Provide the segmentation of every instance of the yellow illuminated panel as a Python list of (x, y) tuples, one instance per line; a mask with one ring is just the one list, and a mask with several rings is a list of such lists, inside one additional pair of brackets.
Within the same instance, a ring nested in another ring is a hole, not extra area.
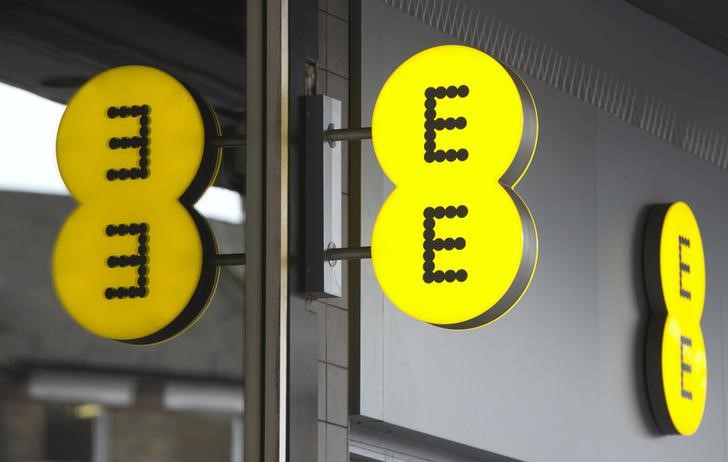
[(704, 412), (707, 390), (707, 355), (700, 323), (705, 297), (706, 274), (702, 241), (698, 224), (689, 206), (682, 201), (670, 205), (655, 207), (648, 221), (645, 248), (645, 273), (649, 299), (653, 312), (648, 330), (648, 347), (647, 351), (648, 385), (654, 415), (660, 428), (667, 433), (691, 435), (698, 429)]
[(57, 139), (57, 162), (64, 182), (79, 204), (60, 230), (53, 254), (53, 277), (57, 293), (64, 308), (83, 328), (102, 337), (138, 344), (154, 343), (173, 337), (193, 323), (203, 312), (214, 290), (218, 274), (217, 268), (206, 263), (206, 257), (215, 251), (214, 240), (207, 224), (191, 207), (216, 176), (220, 160), (218, 150), (205, 145), (206, 136), (218, 134), (219, 128), (213, 113), (203, 100), (170, 75), (153, 68), (141, 66), (124, 66), (103, 72), (89, 81), (71, 99), (60, 123)]
[(399, 308), (414, 318), (446, 328), (463, 329), (478, 327), (497, 319), (515, 305), (525, 291), (534, 273), (537, 256), (537, 237), (534, 221), (525, 203), (512, 189), (526, 172), (535, 150), (538, 126), (534, 101), (524, 81), (484, 52), (464, 46), (450, 45), (432, 48), (414, 55), (397, 68), (384, 85), (375, 104), (372, 123), (372, 140), (379, 164), (396, 187), (378, 213), (372, 234), (372, 261), (375, 274), (385, 294)]

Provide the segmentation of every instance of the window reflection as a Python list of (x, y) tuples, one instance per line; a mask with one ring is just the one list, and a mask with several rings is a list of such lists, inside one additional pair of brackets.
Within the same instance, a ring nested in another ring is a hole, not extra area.
[[(55, 134), (68, 98), (93, 75), (108, 68), (128, 64), (152, 65), (172, 74), (200, 92), (215, 109), (224, 134), (245, 135), (245, 2), (221, 0), (206, 3), (74, 0), (63, 2), (33, 0), (0, 3), (0, 248), (0, 460), (13, 462), (46, 461), (242, 461), (243, 365), (243, 314), (244, 268), (222, 267), (218, 288), (205, 314), (185, 334), (161, 344), (141, 347), (96, 338), (78, 327), (59, 306), (50, 277), (51, 253), (58, 230), (74, 206), (58, 174), (55, 159)], [(213, 227), (220, 253), (242, 253), (244, 237), (245, 148), (226, 149), (219, 177), (196, 206)]]

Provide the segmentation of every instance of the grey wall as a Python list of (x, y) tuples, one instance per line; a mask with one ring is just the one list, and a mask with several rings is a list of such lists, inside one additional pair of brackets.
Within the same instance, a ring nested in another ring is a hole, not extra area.
[[(303, 300), (297, 296), (291, 297), (291, 348), (297, 348), (294, 337), (300, 337), (302, 341), (310, 342), (309, 333), (301, 326), (301, 314), (295, 313), (299, 306), (305, 306), (308, 312), (317, 313), (318, 331), (314, 339), (318, 345), (318, 350), (313, 352), (313, 362), (308, 372), (316, 375), (313, 381), (318, 394), (306, 402), (315, 404), (316, 446), (316, 461), (321, 462), (335, 462), (348, 460), (349, 446), (348, 394), (349, 360), (348, 336), (349, 320), (349, 288), (347, 266), (343, 266), (343, 288), (341, 297), (314, 300), (310, 298)], [(343, 126), (348, 126), (349, 100), (349, 0), (318, 0), (318, 8), (312, 13), (318, 16), (317, 72), (315, 93), (327, 95), (342, 101)], [(342, 209), (344, 245), (348, 242), (349, 185), (348, 180), (348, 147), (345, 143), (342, 147)], [(304, 195), (302, 187), (291, 200), (294, 208), (302, 201)], [(292, 460), (313, 461), (303, 453), (290, 453)], [(309, 365), (293, 364), (298, 352), (292, 351), (291, 364), (292, 369), (303, 369)], [(297, 229), (302, 230), (306, 204), (298, 208), (301, 218), (301, 225)], [(293, 1), (293, 7), (309, 8)], [(302, 163), (296, 171), (303, 172)], [(296, 139), (295, 133), (291, 133), (292, 139)], [(305, 29), (310, 26), (300, 23)], [(292, 292), (298, 287), (293, 284)]]
[[(724, 338), (728, 338), (728, 320), (723, 317), (728, 246), (723, 243), (728, 221), (723, 199), (728, 192), (728, 174), (721, 166), (720, 132), (716, 132), (717, 148), (696, 148), (690, 144), (688, 126), (720, 127), (728, 115), (723, 110), (728, 59), (624, 2), (561, 0), (550, 2), (521, 1), (451, 2), (444, 9), (461, 6), (460, 21), (473, 27), (468, 18), (473, 12), (496, 21), (478, 23), (487, 29), (499, 21), (529, 35), (541, 49), (548, 47), (587, 69), (608, 75), (615, 87), (626, 84), (632, 97), (623, 113), (608, 84), (584, 77), (569, 89), (566, 74), (555, 77), (537, 66), (529, 68), (517, 52), (503, 51), (503, 60), (522, 64), (521, 73), (532, 91), (539, 111), (540, 139), (533, 163), (517, 189), (531, 209), (539, 232), (540, 255), (535, 277), (523, 299), (507, 316), (484, 328), (462, 332), (447, 331), (415, 321), (397, 310), (382, 294), (368, 262), (362, 263), (360, 311), (358, 425), (394, 431), (404, 428), (496, 454), (529, 461), (607, 461), (682, 460), (726, 461), (727, 416)], [(642, 283), (640, 253), (647, 207), (651, 204), (687, 200), (699, 220), (706, 252), (707, 294), (702, 324), (708, 351), (709, 384), (705, 415), (700, 430), (692, 437), (660, 436), (650, 414), (644, 382), (644, 333), (649, 312)], [(422, 0), (409, 2), (362, 2), (362, 123), (368, 126), (378, 90), (396, 66), (414, 53), (433, 45), (462, 42), (428, 24), (428, 16), (402, 5), (415, 3), (425, 10), (439, 4)], [(391, 186), (377, 165), (369, 143), (362, 146), (361, 236), (367, 246), (374, 219)], [(583, 86), (596, 81), (598, 91)]]

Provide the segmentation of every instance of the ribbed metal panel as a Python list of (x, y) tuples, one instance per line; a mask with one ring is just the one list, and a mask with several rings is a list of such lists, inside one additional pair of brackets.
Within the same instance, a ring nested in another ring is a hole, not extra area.
[(717, 166), (728, 170), (728, 135), (720, 130), (708, 126), (696, 120), (690, 119), (666, 102), (646, 92), (640, 90), (612, 74), (589, 63), (563, 53), (551, 46), (497, 18), (487, 15), (460, 0), (381, 0), (386, 4), (399, 10), (434, 28), (487, 53), (522, 74), (529, 75), (573, 96)]

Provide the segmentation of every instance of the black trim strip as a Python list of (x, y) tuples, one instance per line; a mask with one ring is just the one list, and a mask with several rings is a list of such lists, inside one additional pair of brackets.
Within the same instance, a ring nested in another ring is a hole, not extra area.
[(145, 345), (162, 342), (179, 334), (191, 326), (205, 311), (211, 300), (216, 288), (220, 270), (218, 266), (210, 264), (209, 257), (217, 253), (217, 246), (211, 228), (205, 219), (194, 208), (185, 206), (188, 212), (193, 219), (197, 228), (202, 246), (203, 258), (200, 278), (194, 293), (186, 305), (176, 318), (163, 328), (156, 332), (147, 336), (135, 339), (119, 340), (124, 343), (139, 345)]
[(538, 132), (538, 118), (536, 106), (532, 95), (525, 83), (516, 73), (501, 63), (501, 64), (510, 75), (518, 90), (522, 105), (523, 119), (523, 124), (521, 140), (515, 157), (508, 169), (500, 178), (501, 183), (510, 187), (514, 187), (525, 174), (528, 167), (535, 154), (537, 144)]
[(191, 206), (196, 203), (208, 187), (214, 183), (220, 168), (222, 149), (214, 145), (211, 140), (221, 135), (221, 131), (218, 119), (212, 107), (199, 92), (183, 83), (185, 87), (193, 97), (202, 116), (205, 135), (205, 142), (203, 154), (201, 162), (197, 172), (189, 186), (178, 200), (183, 204)]
[(665, 304), (665, 300), (660, 273), (660, 244), (663, 226), (665, 218), (671, 204), (659, 204), (652, 207), (648, 216), (645, 228), (643, 243), (643, 266), (645, 287), (650, 307), (654, 314), (667, 314), (667, 308)]
[(470, 320), (454, 324), (432, 324), (439, 327), (459, 330), (476, 328), (491, 323), (505, 314), (512, 308), (524, 293), (528, 286), (535, 271), (538, 251), (537, 233), (535, 223), (526, 205), (517, 193), (509, 188), (505, 188), (515, 204), (521, 219), (523, 238), (523, 250), (520, 265), (514, 278), (506, 292), (495, 304), (482, 314)]
[(667, 311), (660, 273), (660, 242), (665, 218), (671, 204), (660, 204), (652, 207), (648, 216), (643, 239), (643, 268), (645, 288), (651, 311), (645, 341), (645, 376), (652, 415), (659, 429), (666, 434), (679, 434), (670, 416), (665, 394), (662, 366), (662, 348), (667, 319)]

